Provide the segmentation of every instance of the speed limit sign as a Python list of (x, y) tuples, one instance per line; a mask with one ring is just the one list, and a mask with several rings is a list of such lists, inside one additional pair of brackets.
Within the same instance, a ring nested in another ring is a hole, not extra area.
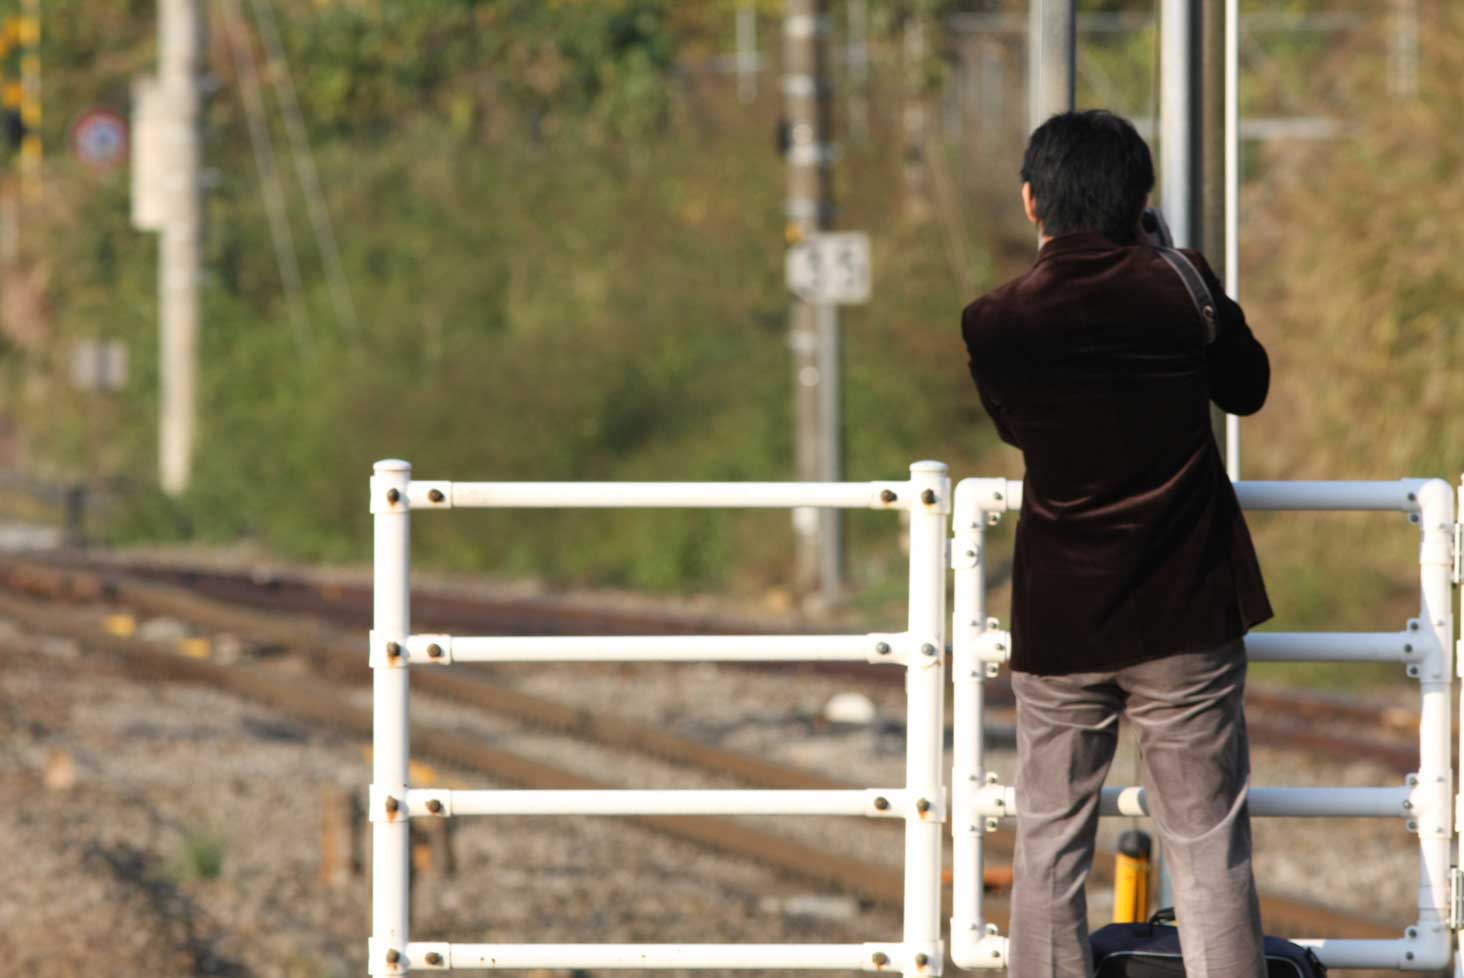
[(868, 303), (871, 293), (870, 247), (868, 234), (861, 232), (830, 232), (811, 234), (788, 250), (785, 260), (785, 273), (788, 287), (796, 295), (808, 303), (849, 305)]

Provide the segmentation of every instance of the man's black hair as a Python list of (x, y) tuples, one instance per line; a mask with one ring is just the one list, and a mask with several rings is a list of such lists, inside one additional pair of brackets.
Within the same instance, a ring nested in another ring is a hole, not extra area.
[(1133, 243), (1144, 202), (1154, 183), (1153, 163), (1148, 146), (1128, 121), (1103, 109), (1053, 115), (1030, 136), (1020, 176), (1031, 185), (1044, 235), (1053, 236), (1078, 232), (1097, 232), (1120, 244)]

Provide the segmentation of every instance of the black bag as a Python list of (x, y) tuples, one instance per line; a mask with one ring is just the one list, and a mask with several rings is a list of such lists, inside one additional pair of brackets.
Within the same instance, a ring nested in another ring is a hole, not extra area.
[[(1178, 929), (1171, 925), (1175, 918), (1173, 909), (1161, 909), (1155, 913), (1148, 923), (1115, 923), (1103, 927), (1090, 936), (1097, 978), (1183, 978), (1185, 971), (1181, 956)], [(1311, 950), (1280, 938), (1266, 936), (1264, 944), (1268, 978), (1326, 978), (1326, 969)]]

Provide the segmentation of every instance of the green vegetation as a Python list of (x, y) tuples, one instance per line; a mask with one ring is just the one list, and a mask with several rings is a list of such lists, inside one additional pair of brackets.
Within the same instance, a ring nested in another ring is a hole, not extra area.
[[(154, 238), (129, 229), (126, 176), (98, 179), (77, 170), (62, 155), (60, 123), (96, 102), (125, 108), (128, 79), (148, 69), (153, 43), (152, 2), (48, 4), (48, 117), (56, 120), (48, 194), (27, 219), (24, 256), (45, 277), (44, 343), (4, 347), (4, 405), (25, 434), (31, 460), (57, 477), (110, 476), (134, 487), (109, 530), (116, 539), (256, 540), (294, 558), (362, 560), (370, 543), (363, 487), (373, 458), (403, 455), (426, 477), (501, 479), (772, 479), (791, 477), (791, 386), (781, 272), (784, 168), (773, 141), (782, 98), (772, 75), (747, 107), (709, 60), (730, 48), (732, 3), (658, 0), (416, 0), (278, 0), (285, 44), (334, 216), (359, 322), (339, 321), (317, 253), (304, 249), (306, 337), (297, 339), (273, 257), (224, 32), (240, 27), (218, 13), (212, 61), (222, 86), (208, 108), (208, 157), (220, 180), (210, 196), (200, 445), (194, 488), (176, 503), (155, 494), (156, 322)], [(1423, 30), (1424, 97), (1403, 103), (1385, 92), (1386, 52), (1361, 31), (1345, 45), (1271, 41), (1246, 105), (1284, 113), (1273, 94), (1304, 73), (1316, 95), (1306, 111), (1333, 111), (1357, 127), (1346, 141), (1275, 145), (1252, 155), (1246, 212), (1245, 304), (1277, 367), (1272, 406), (1246, 428), (1248, 476), (1272, 478), (1447, 476), (1461, 467), (1460, 272), (1459, 89), (1464, 13), (1439, 6)], [(897, 478), (912, 459), (941, 457), (960, 475), (1017, 471), (1017, 455), (998, 444), (969, 386), (955, 322), (965, 300), (1026, 263), (1032, 244), (1015, 205), (1016, 125), (981, 157), (953, 147), (934, 158), (946, 195), (918, 222), (902, 209), (898, 44), (892, 39), (901, 5), (873, 3), (877, 44), (871, 139), (846, 145), (837, 176), (842, 225), (874, 232), (875, 303), (845, 313), (848, 476)], [(786, 586), (791, 537), (784, 514), (597, 514), (478, 514), (417, 521), (418, 558), (432, 565), (579, 584), (752, 593)], [(1256, 525), (1274, 597), (1288, 627), (1393, 627), (1411, 612), (1413, 533), (1384, 519), (1259, 519)], [(881, 606), (903, 582), (892, 521), (855, 516), (850, 567), (863, 602)], [(82, 397), (64, 383), (70, 342), (103, 334), (128, 341), (134, 370), (126, 392)], [(1094, 44), (1093, 63), (1135, 109), (1146, 105), (1152, 33)], [(288, 169), (282, 124), (273, 119), (298, 241), (311, 241), (304, 205)], [(983, 4), (924, 3), (930, 14)], [(764, 53), (778, 36), (764, 21)]]
[(221, 839), (209, 832), (190, 829), (182, 838), (177, 856), (168, 869), (170, 878), (180, 883), (191, 883), (218, 879), (222, 871), (224, 856), (224, 845)]
[[(401, 454), (425, 474), (532, 479), (787, 478), (791, 459), (785, 292), (781, 281), (783, 165), (772, 144), (780, 101), (768, 83), (755, 107), (738, 105), (725, 80), (683, 74), (670, 39), (693, 51), (708, 42), (696, 19), (669, 4), (439, 4), (425, 7), (329, 5), (316, 17), (296, 9), (284, 32), (300, 86), (361, 318), (354, 334), (334, 318), (323, 273), (310, 269), (308, 342), (297, 344), (275, 266), (231, 76), (208, 115), (222, 182), (211, 195), (201, 438), (195, 487), (176, 505), (140, 490), (115, 532), (124, 537), (256, 538), (293, 557), (359, 559), (370, 539), (362, 483), (373, 458)], [(913, 458), (969, 459), (991, 439), (949, 346), (962, 295), (925, 229), (899, 227), (896, 161), (883, 151), (851, 152), (840, 174), (848, 222), (879, 228), (879, 301), (847, 315), (850, 476), (896, 477)], [(96, 470), (148, 485), (154, 464), (155, 321), (153, 241), (129, 229), (124, 185), (62, 172), (70, 201), (46, 241), (58, 335), (81, 338), (102, 329), (132, 344), (135, 382), (110, 405), (91, 404), (60, 389), (61, 358), (12, 358), (15, 374), (52, 370), (45, 397), (15, 405), (44, 456), (58, 471)], [(666, 590), (783, 584), (790, 537), (783, 514), (510, 514), (420, 521), (420, 555), (438, 565)], [(891, 544), (897, 528), (882, 520), (855, 522), (855, 555), (869, 535)], [(878, 585), (897, 555), (854, 564), (865, 584)]]

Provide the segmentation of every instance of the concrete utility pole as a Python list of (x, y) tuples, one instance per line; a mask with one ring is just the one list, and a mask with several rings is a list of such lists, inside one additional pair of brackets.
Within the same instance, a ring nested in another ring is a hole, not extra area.
[(159, 93), (162, 116), (159, 144), (164, 154), (159, 180), (165, 218), (161, 231), (159, 274), (161, 318), (160, 479), (163, 490), (175, 496), (186, 490), (190, 479), (196, 419), (201, 227), (200, 144), (201, 75), (205, 27), (201, 0), (159, 0)]
[(1071, 110), (1075, 105), (1076, 79), (1076, 0), (1030, 0), (1028, 46), (1028, 85), (1030, 128), (1034, 129), (1052, 115)]
[(930, 215), (930, 163), (928, 157), (929, 110), (926, 72), (929, 53), (927, 36), (929, 19), (920, 4), (912, 4), (905, 16), (901, 31), (903, 80), (901, 115), (903, 195), (902, 212), (910, 221), (925, 221)]
[[(809, 234), (830, 228), (833, 223), (832, 163), (832, 88), (828, 54), (829, 19), (826, 0), (786, 0), (784, 26), (784, 79), (788, 133), (788, 244), (794, 244)], [(794, 366), (797, 479), (805, 481), (835, 481), (841, 479), (840, 350), (837, 306), (795, 300), (790, 315), (790, 337)], [(842, 590), (842, 524), (839, 511), (799, 509), (793, 515), (797, 547), (796, 587), (805, 596), (818, 588), (825, 602), (837, 601)]]

